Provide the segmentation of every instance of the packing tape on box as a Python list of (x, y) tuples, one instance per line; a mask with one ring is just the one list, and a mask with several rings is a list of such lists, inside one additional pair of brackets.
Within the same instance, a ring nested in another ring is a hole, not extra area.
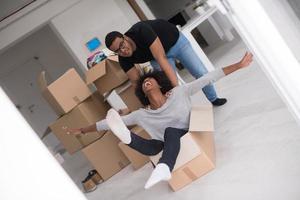
[(197, 176), (191, 171), (189, 167), (186, 167), (183, 169), (182, 170), (186, 175), (188, 177), (192, 180), (198, 179), (197, 178)]

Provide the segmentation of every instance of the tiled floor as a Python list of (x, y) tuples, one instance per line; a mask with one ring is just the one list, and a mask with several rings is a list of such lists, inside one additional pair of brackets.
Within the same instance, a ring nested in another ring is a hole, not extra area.
[[(294, 200), (300, 199), (300, 192), (299, 188), (300, 182), (300, 129), (282, 101), (255, 61), (252, 66), (222, 79), (216, 85), (219, 96), (228, 98), (228, 104), (214, 109), (215, 119), (215, 136), (217, 160), (217, 165), (216, 169), (183, 189), (175, 193), (168, 187), (167, 183), (161, 183), (148, 190), (144, 190), (143, 187), (152, 170), (152, 166), (149, 164), (134, 172), (130, 165), (106, 182), (98, 186), (97, 190), (85, 195), (90, 200), (123, 200), (141, 200), (166, 200), (170, 199), (175, 200), (187, 199), (216, 200), (224, 199), (237, 200), (244, 199), (279, 200), (283, 199)], [(240, 59), (243, 55), (246, 49), (240, 39), (222, 46), (208, 56), (216, 67), (224, 66)], [(185, 72), (181, 72), (183, 77), (187, 80), (192, 80)]]

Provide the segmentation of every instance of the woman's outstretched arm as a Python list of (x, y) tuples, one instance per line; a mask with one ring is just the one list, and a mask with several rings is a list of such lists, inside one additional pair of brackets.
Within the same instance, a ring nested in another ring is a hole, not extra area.
[(208, 73), (194, 81), (182, 86), (183, 87), (185, 88), (190, 95), (192, 95), (194, 94), (207, 85), (215, 82), (223, 77), (232, 73), (242, 68), (249, 66), (252, 61), (253, 56), (250, 52), (246, 52), (246, 53), (242, 59), (238, 62), (220, 69), (217, 69), (213, 71)]

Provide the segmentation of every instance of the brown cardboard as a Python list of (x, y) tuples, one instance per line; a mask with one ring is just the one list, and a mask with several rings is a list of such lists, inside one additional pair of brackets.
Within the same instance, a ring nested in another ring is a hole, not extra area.
[[(190, 120), (190, 129), (188, 133), (181, 138), (181, 147), (172, 173), (172, 177), (169, 181), (170, 187), (175, 191), (179, 190), (210, 171), (215, 168), (215, 151), (213, 133), (212, 135), (213, 127), (213, 120), (212, 107), (208, 106), (199, 106), (192, 109)], [(150, 157), (151, 161), (156, 165), (162, 153), (161, 151), (160, 154)], [(193, 130), (191, 133), (191, 129)]]
[[(149, 157), (144, 155), (133, 149), (127, 145), (121, 142), (120, 141), (119, 146), (120, 148), (125, 155), (131, 163), (132, 167), (136, 170), (140, 168), (150, 161)], [(138, 126), (137, 126), (130, 130), (132, 132), (146, 139), (151, 139), (151, 138), (147, 132), (142, 128)]]
[(103, 180), (107, 180), (122, 169), (129, 164), (129, 161), (123, 153), (118, 146), (118, 143), (121, 141), (110, 131), (108, 131), (104, 134), (105, 135), (93, 143), (83, 149), (82, 150), (82, 151), (87, 158), (103, 179)]
[(82, 103), (77, 106), (70, 112), (61, 117), (49, 126), (52, 131), (61, 142), (68, 152), (72, 154), (87, 145), (91, 143), (99, 138), (103, 135), (105, 131), (88, 133), (75, 136), (71, 134), (67, 134), (69, 128), (79, 128), (87, 126), (92, 124), (100, 120), (105, 118), (106, 114), (110, 107), (103, 99), (100, 94), (96, 92)]
[(108, 92), (117, 87), (123, 83), (128, 80), (128, 77), (121, 67), (116, 59), (116, 57), (109, 57), (94, 66), (86, 72), (86, 84), (90, 84), (94, 83), (98, 91), (103, 95)]
[(192, 132), (197, 132), (199, 131), (204, 132), (209, 131), (207, 132), (214, 131), (214, 125), (213, 114), (213, 110), (211, 105), (201, 105), (203, 106), (198, 105), (194, 107), (193, 107), (190, 118), (190, 122), (189, 131)]
[[(176, 191), (180, 189), (189, 184), (198, 178), (204, 175), (215, 168), (215, 150), (214, 145), (213, 134), (209, 133), (192, 133), (191, 134), (198, 143), (202, 144), (201, 149), (202, 149), (201, 154), (200, 154), (195, 158), (173, 171), (171, 180), (169, 180), (169, 184), (174, 191)], [(201, 136), (202, 137), (195, 137), (197, 134)]]
[(55, 81), (46, 87), (46, 89), (42, 91), (44, 98), (46, 99), (53, 109), (59, 116), (66, 113), (70, 111), (77, 105), (83, 101), (91, 95), (91, 93), (85, 82), (81, 79), (79, 75), (73, 67), (65, 73)]
[(143, 106), (135, 94), (135, 90), (131, 84), (130, 81), (128, 81), (116, 89), (117, 94), (119, 94), (119, 95), (129, 109), (130, 111), (134, 111), (142, 107), (144, 107)]

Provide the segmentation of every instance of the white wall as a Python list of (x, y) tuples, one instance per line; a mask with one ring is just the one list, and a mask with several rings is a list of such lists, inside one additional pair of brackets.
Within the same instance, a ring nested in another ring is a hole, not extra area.
[(0, 54), (0, 60), (1, 64), (0, 73), (0, 77), (6, 74), (18, 66), (18, 64), (24, 62), (30, 58), (37, 56), (39, 57), (39, 61), (46, 69), (52, 79), (52, 81), (59, 77), (61, 73), (65, 71), (72, 66), (75, 68), (76, 64), (72, 58), (49, 27), (50, 26), (44, 26), (26, 38), (7, 49), (4, 53)]
[(260, 2), (263, 7), (274, 24), (278, 29), (278, 30), (285, 40), (288, 45), (291, 49), (296, 57), (297, 57), (298, 61), (300, 61), (300, 22), (296, 15), (288, 3), (287, 0), (260, 0)]
[[(19, 70), (17, 69), (23, 66), (21, 64), (28, 60), (34, 58), (32, 57), (38, 56), (39, 58), (38, 62), (42, 65), (47, 74), (50, 79), (49, 81), (53, 81), (63, 74), (68, 68), (72, 67), (76, 67), (76, 64), (72, 58), (49, 27), (50, 26), (46, 26), (39, 30), (20, 42), (16, 44), (12, 47), (6, 50), (4, 53), (0, 54), (0, 61), (1, 65), (0, 72), (0, 78), (7, 75), (13, 70)], [(45, 109), (51, 111), (44, 118), (39, 120), (35, 125), (36, 131), (42, 136), (43, 131), (47, 128), (48, 124), (53, 122), (57, 117), (45, 100), (43, 106), (36, 109)], [(53, 134), (51, 134), (45, 138), (46, 145), (49, 146), (54, 147), (60, 143), (58, 141)], [(37, 97), (41, 94), (35, 94), (38, 96), (31, 96), (32, 100)], [(18, 84), (20, 80), (15, 80), (13, 84)], [(33, 82), (36, 84), (37, 77), (32, 77), (34, 78)], [(22, 98), (15, 101), (22, 103)]]
[(63, 0), (65, 1), (57, 0), (52, 0), (44, 5), (10, 24), (6, 27), (0, 30), (0, 52), (3, 52), (5, 49), (19, 41), (30, 34), (37, 29), (49, 21), (53, 17), (58, 14), (62, 12), (66, 9), (80, 1), (81, 0)]
[(0, 167), (0, 186), (1, 190), (0, 195), (0, 200), (14, 200), (25, 199), (36, 200), (40, 199), (47, 200), (61, 199), (68, 200), (87, 200), (83, 193), (79, 190), (59, 164), (50, 153), (13, 105), (0, 87), (1, 132), (0, 149), (1, 164)]
[(114, 0), (118, 7), (122, 12), (124, 16), (126, 16), (127, 19), (131, 25), (135, 24), (136, 22), (140, 21), (140, 20), (134, 11), (128, 3), (127, 0)]
[(56, 31), (60, 38), (64, 41), (66, 46), (71, 50), (75, 57), (77, 57), (83, 69), (86, 65), (86, 59), (90, 53), (86, 50), (85, 43), (96, 35), (104, 45), (104, 39), (107, 33), (113, 30), (124, 32), (131, 26), (131, 22), (128, 18), (120, 8), (118, 4), (114, 1), (108, 0), (86, 0), (79, 3), (58, 16), (52, 19), (51, 22), (52, 26)]

